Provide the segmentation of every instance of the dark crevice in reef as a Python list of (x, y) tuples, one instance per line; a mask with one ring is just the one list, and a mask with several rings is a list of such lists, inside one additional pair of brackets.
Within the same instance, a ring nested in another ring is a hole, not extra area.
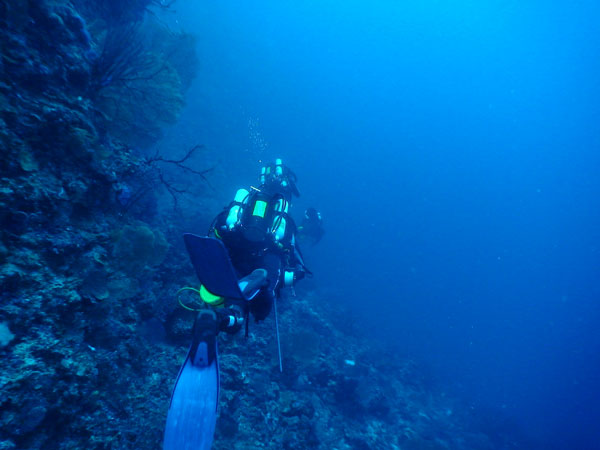
[[(180, 241), (179, 215), (172, 212), (171, 201), (179, 197), (175, 176), (203, 189), (197, 175), (158, 158), (148, 158), (143, 150), (160, 138), (162, 127), (177, 120), (185, 92), (194, 76), (195, 46), (192, 36), (171, 31), (146, 10), (161, 8), (161, 3), (150, 1), (35, 0), (0, 3), (0, 146), (0, 358), (0, 449), (33, 448), (56, 449), (159, 449), (170, 393), (189, 338), (192, 315), (176, 306), (175, 290), (195, 282)], [(221, 410), (214, 448), (271, 448), (509, 448), (506, 435), (477, 432), (472, 417), (428, 387), (413, 364), (377, 351), (353, 332), (345, 333), (332, 325), (317, 293), (305, 293), (282, 304), (282, 319), (285, 372), (278, 373), (270, 321), (253, 328), (249, 339), (223, 337)], [(201, 158), (186, 160), (196, 172), (205, 170)]]

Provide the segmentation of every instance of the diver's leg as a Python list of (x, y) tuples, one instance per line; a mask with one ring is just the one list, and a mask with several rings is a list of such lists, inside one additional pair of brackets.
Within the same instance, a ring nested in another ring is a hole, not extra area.
[[(219, 330), (224, 331), (230, 334), (235, 334), (242, 328), (248, 309), (248, 301), (235, 299), (226, 299), (226, 307), (215, 310), (219, 318)], [(261, 290), (266, 286), (268, 273), (265, 269), (256, 269), (249, 275), (240, 279), (239, 284), (241, 291), (247, 299), (254, 299)]]
[(236, 334), (241, 329), (244, 324), (246, 313), (242, 307), (236, 304), (233, 304), (226, 307), (216, 310), (219, 326), (219, 331), (223, 331), (229, 334)]

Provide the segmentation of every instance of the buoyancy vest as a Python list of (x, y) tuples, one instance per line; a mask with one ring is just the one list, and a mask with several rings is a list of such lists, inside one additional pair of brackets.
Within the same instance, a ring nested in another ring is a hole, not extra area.
[(224, 232), (239, 232), (247, 242), (259, 245), (275, 245), (281, 248), (291, 248), (296, 227), (292, 218), (288, 215), (289, 203), (284, 195), (278, 193), (272, 194), (257, 190), (250, 192), (245, 189), (240, 189), (226, 211), (225, 225), (220, 225)]

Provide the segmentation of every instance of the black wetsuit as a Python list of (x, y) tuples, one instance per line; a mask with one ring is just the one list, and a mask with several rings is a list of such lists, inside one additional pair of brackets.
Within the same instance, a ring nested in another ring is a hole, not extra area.
[(257, 321), (263, 320), (270, 314), (275, 296), (279, 294), (280, 283), (282, 278), (283, 266), (280, 256), (274, 253), (269, 251), (256, 255), (250, 253), (246, 253), (243, 248), (238, 248), (232, 249), (228, 247), (232, 263), (240, 279), (250, 274), (256, 269), (261, 268), (267, 270), (267, 281), (268, 285), (259, 292), (249, 303), (249, 307), (250, 311)]
[[(304, 264), (301, 256), (294, 244), (295, 239), (291, 239), (283, 245), (275, 243), (271, 236), (266, 236), (263, 242), (250, 242), (244, 236), (243, 225), (228, 231), (226, 224), (226, 220), (229, 209), (227, 209), (217, 216), (211, 229), (210, 234), (220, 238), (228, 249), (232, 264), (237, 273), (239, 279), (248, 275), (256, 269), (263, 269), (267, 271), (267, 285), (250, 301), (248, 306), (250, 311), (257, 321), (265, 319), (271, 311), (274, 299), (278, 295), (284, 280), (284, 270), (293, 270), (296, 279), (301, 279), (304, 275)], [(288, 216), (288, 224), (295, 232), (295, 226), (292, 219)], [(240, 305), (245, 309), (246, 305)]]

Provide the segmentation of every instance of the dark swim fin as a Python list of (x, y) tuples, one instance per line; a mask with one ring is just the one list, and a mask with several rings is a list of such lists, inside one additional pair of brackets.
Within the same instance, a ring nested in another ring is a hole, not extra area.
[(163, 450), (210, 450), (212, 444), (216, 422), (219, 391), (219, 380), (218, 357), (216, 338), (216, 318), (213, 311), (205, 310), (200, 313), (194, 326), (194, 339), (184, 363), (180, 371), (174, 388), (168, 413), (163, 446)]
[[(163, 446), (163, 450), (209, 450), (212, 444), (216, 422), (219, 387), (218, 356), (216, 339), (218, 323), (215, 313), (210, 310), (203, 310), (199, 314), (194, 325), (193, 341), (184, 363), (180, 371), (174, 388), (168, 413)], [(185, 234), (184, 241), (200, 282), (212, 293), (226, 298), (234, 304), (239, 303), (243, 305), (259, 291), (266, 281), (266, 271), (259, 269), (238, 282), (227, 251), (222, 242), (216, 239)]]
[(231, 299), (240, 300), (246, 300), (238, 284), (238, 280), (230, 260), (227, 250), (222, 242), (216, 238), (203, 237), (191, 234), (184, 234), (184, 241), (199, 280), (210, 292), (216, 295)]
[(263, 269), (257, 269), (239, 281), (230, 260), (227, 250), (222, 241), (214, 238), (204, 237), (191, 234), (184, 234), (184, 241), (199, 280), (211, 293), (224, 297), (231, 301), (247, 301), (253, 298), (267, 282), (267, 272)]

